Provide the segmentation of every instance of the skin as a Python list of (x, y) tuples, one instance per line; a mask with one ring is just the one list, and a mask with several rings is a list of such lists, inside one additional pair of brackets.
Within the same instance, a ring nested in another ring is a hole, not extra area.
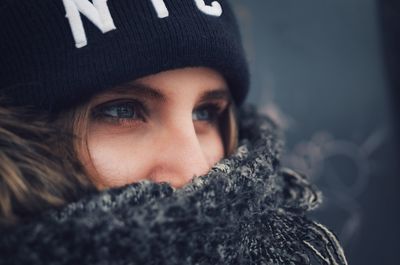
[(167, 182), (175, 188), (180, 188), (189, 182), (193, 177), (202, 175), (208, 172), (212, 166), (224, 157), (223, 140), (221, 136), (218, 119), (230, 103), (229, 93), (225, 79), (217, 72), (209, 68), (201, 67), (195, 67), (166, 71), (141, 78), (97, 95), (89, 101), (90, 111), (87, 139), (88, 151), (82, 158), (86, 171), (100, 189), (134, 183), (145, 179), (156, 182)]

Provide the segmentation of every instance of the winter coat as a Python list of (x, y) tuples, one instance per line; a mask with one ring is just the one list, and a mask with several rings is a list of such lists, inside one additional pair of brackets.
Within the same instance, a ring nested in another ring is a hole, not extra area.
[(196, 178), (181, 189), (175, 189), (166, 183), (140, 182), (91, 194), (60, 209), (53, 209), (25, 223), (1, 231), (0, 242), (0, 265), (25, 264), (33, 265), (56, 264), (86, 264), (233, 264), (347, 264), (343, 251), (334, 234), (324, 226), (307, 218), (306, 213), (321, 204), (320, 194), (303, 176), (280, 167), (279, 158), (282, 146), (276, 127), (268, 118), (257, 114), (253, 108), (246, 106), (239, 112), (239, 146), (235, 153), (215, 165), (206, 175)]

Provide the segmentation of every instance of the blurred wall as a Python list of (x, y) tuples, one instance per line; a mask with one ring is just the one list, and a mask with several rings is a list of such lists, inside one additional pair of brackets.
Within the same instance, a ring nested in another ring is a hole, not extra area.
[(294, 168), (308, 175), (324, 193), (324, 205), (313, 214), (319, 221), (331, 227), (339, 237), (344, 246), (350, 264), (400, 264), (400, 243), (399, 214), (400, 193), (396, 191), (400, 185), (393, 142), (391, 112), (388, 99), (388, 86), (382, 59), (381, 38), (376, 5), (374, 0), (338, 0), (334, 1), (318, 0), (232, 0), (238, 15), (252, 74), (252, 88), (247, 102), (255, 104), (264, 112), (275, 118), (285, 130), (287, 144), (284, 165)]

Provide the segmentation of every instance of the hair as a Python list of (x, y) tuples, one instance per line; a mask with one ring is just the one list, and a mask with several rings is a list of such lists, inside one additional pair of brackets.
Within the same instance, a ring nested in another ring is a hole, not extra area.
[(233, 154), (236, 149), (238, 145), (238, 137), (239, 139), (238, 130), (238, 125), (236, 109), (235, 105), (232, 102), (226, 111), (221, 118), (221, 133), (224, 143), (225, 152), (225, 156), (228, 156)]
[(75, 152), (69, 147), (72, 140), (71, 135), (51, 126), (45, 117), (31, 110), (0, 107), (0, 225), (10, 225), (35, 216), (50, 208), (58, 207), (79, 198), (88, 191), (94, 189), (92, 183), (86, 176), (76, 158)]
[[(81, 157), (83, 152), (89, 152), (87, 146), (87, 122), (90, 117), (90, 107), (88, 103), (69, 110), (62, 112), (55, 118), (50, 118), (28, 109), (16, 109), (0, 107), (0, 225), (11, 225), (33, 217), (51, 208), (59, 207), (78, 199), (89, 192), (96, 190), (95, 180), (90, 178), (85, 172)], [(238, 135), (235, 104), (231, 103), (223, 113), (219, 122), (221, 135), (224, 142), (225, 156), (232, 154), (237, 147)]]

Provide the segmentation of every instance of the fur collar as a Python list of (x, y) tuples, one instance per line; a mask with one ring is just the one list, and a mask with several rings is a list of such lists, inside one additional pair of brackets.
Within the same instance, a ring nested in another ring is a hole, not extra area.
[(253, 108), (246, 106), (240, 111), (240, 143), (236, 153), (214, 166), (207, 175), (196, 178), (181, 189), (174, 189), (168, 185), (144, 181), (116, 189), (112, 189), (87, 196), (58, 210), (52, 210), (30, 222), (2, 232), (0, 240), (0, 264), (149, 264), (347, 264), (343, 252), (334, 235), (327, 228), (308, 219), (304, 214), (320, 204), (320, 194), (307, 181), (304, 177), (289, 170), (282, 170), (279, 165), (279, 156), (282, 144), (278, 137), (276, 127), (268, 118), (258, 115)]

